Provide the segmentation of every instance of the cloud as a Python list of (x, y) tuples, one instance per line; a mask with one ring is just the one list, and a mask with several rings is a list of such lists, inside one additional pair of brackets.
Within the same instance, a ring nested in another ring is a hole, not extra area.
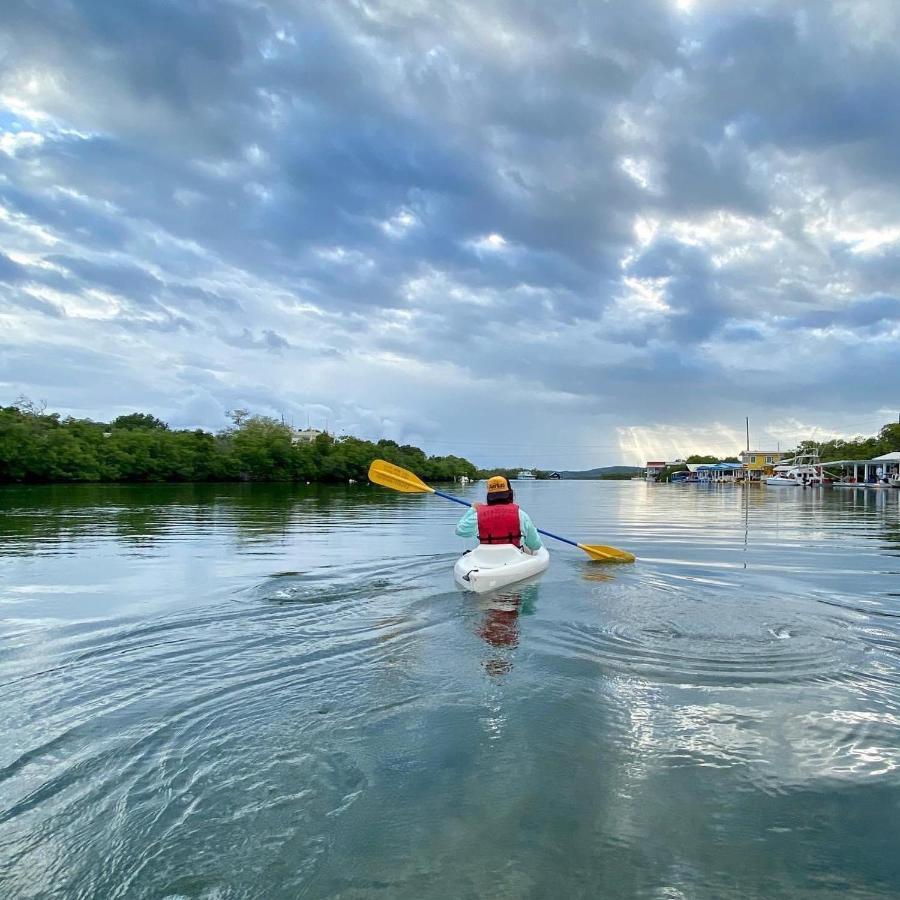
[(0, 253), (0, 281), (9, 284), (22, 280), (26, 274), (25, 268), (17, 263), (1, 252)]
[(261, 348), (276, 353), (290, 346), (289, 342), (281, 335), (270, 329), (263, 329), (259, 335), (255, 335), (246, 327), (239, 335), (224, 337), (225, 342), (233, 346), (252, 349)]
[(696, 3), (687, 12), (668, 0), (607, 4), (517, 2), (292, 4), (283, 0), (124, 4), (11, 1), (3, 5), (0, 83), (0, 331), (5, 342), (0, 379), (11, 392), (40, 393), (55, 408), (103, 417), (138, 407), (211, 428), (225, 408), (243, 405), (303, 419), (313, 409), (339, 427), (404, 439), (502, 464), (515, 451), (523, 464), (566, 468), (635, 459), (622, 433), (674, 447), (674, 435), (722, 435), (749, 413), (759, 422), (814, 422), (849, 431), (880, 426), (898, 359), (900, 272), (898, 131), (891, 88), (900, 73), (900, 12), (893, 3)]

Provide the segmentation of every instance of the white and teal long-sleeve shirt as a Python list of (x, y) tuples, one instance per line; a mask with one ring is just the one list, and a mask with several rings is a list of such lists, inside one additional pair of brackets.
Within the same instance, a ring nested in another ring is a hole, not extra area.
[[(530, 550), (535, 551), (541, 548), (542, 544), (541, 538), (527, 513), (519, 508), (519, 519), (523, 545)], [(456, 534), (461, 537), (477, 537), (478, 531), (476, 507), (470, 507), (457, 523)]]

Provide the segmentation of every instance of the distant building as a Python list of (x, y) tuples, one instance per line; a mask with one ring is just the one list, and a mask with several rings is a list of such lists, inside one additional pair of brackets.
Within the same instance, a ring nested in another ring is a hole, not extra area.
[(698, 481), (702, 483), (733, 483), (744, 480), (745, 469), (741, 463), (720, 462), (713, 464), (698, 464), (694, 469)]
[(755, 450), (751, 451), (741, 451), (740, 459), (750, 480), (759, 480), (765, 475), (771, 475), (774, 471), (774, 466), (789, 454), (778, 451), (764, 451)]
[(296, 429), (292, 430), (291, 439), (292, 444), (309, 443), (313, 442), (319, 436), (326, 433), (325, 432), (312, 428), (308, 428), (302, 430)]
[(666, 468), (667, 464), (665, 461), (648, 461), (645, 466), (644, 473), (647, 480), (655, 480), (660, 473)]

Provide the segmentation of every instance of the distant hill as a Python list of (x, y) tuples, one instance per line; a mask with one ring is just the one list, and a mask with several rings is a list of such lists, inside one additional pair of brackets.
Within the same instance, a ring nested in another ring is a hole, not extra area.
[(644, 469), (642, 467), (628, 466), (608, 466), (588, 470), (574, 471), (559, 471), (561, 479), (596, 479), (613, 476), (617, 477), (634, 475), (643, 473)]

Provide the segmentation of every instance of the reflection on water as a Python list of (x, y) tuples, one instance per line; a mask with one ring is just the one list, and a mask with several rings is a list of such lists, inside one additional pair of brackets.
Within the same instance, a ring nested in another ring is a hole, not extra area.
[(331, 488), (284, 485), (87, 486), (0, 490), (0, 887), (3, 897), (517, 897), (894, 897), (900, 873), (895, 850), (900, 790), (900, 491), (810, 490), (538, 481), (517, 487), (520, 500), (540, 526), (584, 540), (624, 547), (639, 555), (633, 567), (594, 566), (578, 551), (551, 545), (552, 567), (537, 581), (483, 597), (462, 593), (452, 584), (452, 562), (465, 545), (452, 535), (458, 509), (436, 498), (398, 495), (367, 486)]
[(490, 656), (483, 664), (486, 672), (494, 677), (506, 674), (512, 669), (513, 657), (512, 651), (519, 644), (519, 616), (533, 614), (539, 590), (538, 584), (532, 583), (524, 586), (507, 588), (478, 599), (485, 608), (478, 630), (479, 636), (491, 647), (496, 648), (499, 652)]

